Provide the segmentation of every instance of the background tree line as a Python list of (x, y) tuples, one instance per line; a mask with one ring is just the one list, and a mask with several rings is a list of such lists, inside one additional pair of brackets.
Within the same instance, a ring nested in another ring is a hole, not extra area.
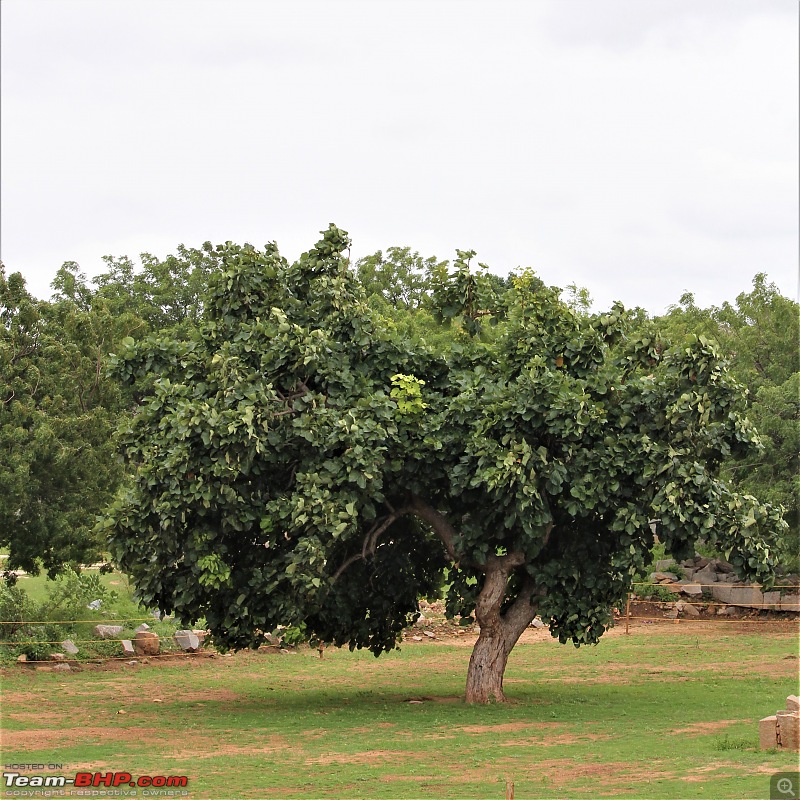
[[(89, 282), (74, 262), (65, 263), (56, 273), (49, 301), (31, 297), (21, 274), (0, 270), (0, 546), (8, 549), (7, 569), (45, 570), (52, 576), (64, 568), (103, 559), (108, 547), (97, 521), (128, 477), (114, 437), (120, 422), (131, 416), (157, 370), (154, 364), (144, 364), (138, 380), (125, 384), (108, 373), (109, 360), (128, 341), (189, 339), (202, 318), (204, 293), (211, 276), (222, 268), (220, 252), (207, 243), (200, 249), (182, 247), (163, 260), (144, 253), (138, 265), (128, 258), (105, 257), (106, 270)], [(689, 292), (663, 316), (652, 317), (644, 309), (635, 309), (636, 328), (643, 334), (678, 341), (689, 334), (708, 336), (718, 342), (734, 376), (749, 390), (749, 417), (761, 435), (762, 450), (754, 456), (728, 456), (721, 469), (737, 491), (783, 507), (789, 527), (783, 542), (783, 563), (797, 570), (800, 482), (800, 366), (798, 362), (798, 303), (782, 295), (763, 273), (758, 273), (750, 290), (719, 307), (699, 308)], [(446, 351), (480, 330), (483, 318), (494, 324), (508, 313), (503, 302), (511, 280), (493, 274), (483, 265), (472, 267), (473, 252), (459, 250), (453, 263), (422, 255), (407, 248), (392, 247), (359, 260), (350, 266), (366, 292), (368, 303), (400, 333)], [(589, 315), (590, 300), (586, 291), (573, 285), (562, 296), (579, 314)], [(491, 324), (485, 325), (479, 335), (491, 338)]]

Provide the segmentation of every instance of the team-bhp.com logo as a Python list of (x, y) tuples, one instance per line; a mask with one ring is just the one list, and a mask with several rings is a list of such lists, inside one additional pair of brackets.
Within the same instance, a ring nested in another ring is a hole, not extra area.
[[(141, 776), (135, 779), (129, 772), (77, 772), (73, 778), (60, 775), (24, 775), (19, 772), (3, 771), (5, 796), (22, 796), (22, 792), (18, 792), (13, 790), (25, 790), (25, 796), (34, 796), (39, 793), (31, 790), (86, 789), (97, 789), (104, 788), (121, 790), (128, 786), (143, 790), (142, 796), (188, 795), (188, 792), (163, 791), (165, 790), (184, 789), (188, 786), (188, 776)], [(113, 792), (100, 792), (106, 796), (124, 796), (130, 793), (122, 791)], [(81, 792), (70, 792), (70, 796), (85, 794)], [(89, 791), (85, 793), (87, 796), (101, 793)]]

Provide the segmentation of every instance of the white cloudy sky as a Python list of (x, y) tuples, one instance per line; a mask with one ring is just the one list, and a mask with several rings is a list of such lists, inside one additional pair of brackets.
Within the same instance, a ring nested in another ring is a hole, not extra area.
[(659, 313), (689, 290), (702, 305), (717, 304), (749, 288), (755, 272), (765, 271), (787, 296), (796, 295), (798, 254), (798, 41), (796, 0), (309, 0), (113, 0), (2, 0), (2, 256), (7, 270), (23, 272), (33, 293), (44, 297), (60, 263), (75, 259), (90, 276), (103, 270), (102, 255), (169, 254), (178, 243), (275, 240), (289, 259), (311, 246), (330, 221), (351, 232), (355, 257), (397, 244), (446, 259), (458, 248), (471, 248), (498, 273), (530, 265), (549, 283), (586, 285), (600, 309), (615, 299)]

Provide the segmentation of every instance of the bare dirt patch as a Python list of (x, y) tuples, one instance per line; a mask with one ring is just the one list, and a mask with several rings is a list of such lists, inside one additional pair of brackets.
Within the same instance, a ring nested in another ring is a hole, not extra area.
[(670, 735), (683, 735), (698, 736), (715, 732), (734, 725), (741, 724), (753, 724), (753, 720), (747, 720), (739, 719), (737, 720), (726, 720), (699, 722), (688, 725), (688, 726), (670, 731)]
[(344, 764), (369, 765), (384, 763), (388, 761), (402, 761), (408, 759), (408, 753), (402, 751), (380, 750), (370, 750), (357, 753), (348, 754), (338, 753), (326, 754), (305, 759), (305, 764), (310, 765), (314, 764), (327, 765), (338, 763)]
[(26, 730), (3, 730), (3, 745), (6, 750), (36, 749), (55, 748), (69, 744), (84, 743), (91, 740), (100, 739), (108, 741), (132, 741), (152, 739), (152, 729), (144, 727), (100, 727), (85, 726), (73, 728), (57, 728)]

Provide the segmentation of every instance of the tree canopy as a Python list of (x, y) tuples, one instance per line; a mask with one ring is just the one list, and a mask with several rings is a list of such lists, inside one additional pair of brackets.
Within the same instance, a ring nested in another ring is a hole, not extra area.
[(693, 334), (670, 346), (656, 336), (631, 331), (629, 315), (621, 306), (594, 316), (577, 313), (529, 271), (517, 274), (502, 294), (468, 267), (472, 253), (460, 252), (455, 271), (440, 275), (438, 317), (450, 333), (433, 348), (418, 331), (413, 336), (370, 305), (345, 256), (349, 243), (346, 233), (331, 225), (314, 248), (290, 265), (272, 244), (260, 249), (227, 243), (213, 251), (219, 265), (202, 296), (202, 318), (190, 337), (126, 339), (113, 361), (116, 378), (132, 386), (147, 380), (147, 390), (122, 440), (131, 479), (105, 522), (117, 560), (133, 579), (145, 603), (193, 620), (204, 616), (218, 644), (233, 647), (257, 646), (276, 625), (300, 625), (324, 641), (382, 652), (395, 646), (402, 630), (418, 614), (418, 598), (445, 589), (448, 613), (477, 618), (481, 628), (467, 678), (467, 700), (503, 699), (502, 678), (509, 652), (537, 612), (562, 642), (595, 643), (611, 621), (610, 612), (648, 559), (655, 532), (675, 557), (691, 555), (700, 536), (724, 549), (740, 574), (769, 585), (773, 577), (775, 536), (786, 527), (777, 509), (732, 490), (719, 476), (723, 460), (757, 446), (757, 436), (744, 415), (743, 392), (710, 340)]

